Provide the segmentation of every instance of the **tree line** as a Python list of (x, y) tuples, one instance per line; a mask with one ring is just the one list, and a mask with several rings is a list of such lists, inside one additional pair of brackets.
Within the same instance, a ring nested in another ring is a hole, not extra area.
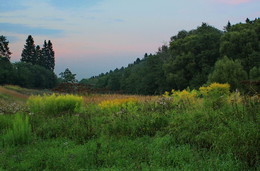
[[(232, 25), (229, 21), (223, 31), (216, 28), (205, 23), (195, 29), (188, 31), (184, 30), (180, 31), (170, 39), (169, 45), (162, 45), (155, 54), (145, 54), (142, 59), (137, 58), (135, 62), (124, 67), (86, 79), (82, 79), (80, 83), (91, 85), (97, 88), (107, 88), (111, 90), (134, 94), (159, 94), (172, 89), (181, 90), (188, 88), (197, 90), (200, 86), (214, 82), (225, 83), (229, 83), (233, 90), (238, 89), (242, 91), (248, 91), (248, 85), (243, 84), (243, 81), (260, 81), (260, 18), (253, 20), (247, 19), (245, 23), (240, 23)], [(259, 83), (258, 86), (250, 86), (255, 91), (259, 91)]]
[(6, 40), (5, 36), (0, 36), (0, 85), (7, 84), (11, 84), (18, 85), (23, 87), (32, 88), (51, 88), (55, 86), (57, 82), (57, 77), (54, 72), (55, 62), (55, 55), (51, 41), (44, 41), (43, 48), (38, 45), (36, 47), (32, 36), (29, 35), (24, 46), (21, 56), (20, 62), (12, 63), (10, 61), (10, 57), (11, 53), (8, 46), (9, 42)]

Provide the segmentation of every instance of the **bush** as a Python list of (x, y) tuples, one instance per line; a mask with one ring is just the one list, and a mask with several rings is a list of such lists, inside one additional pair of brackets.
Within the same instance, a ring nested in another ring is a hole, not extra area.
[(28, 99), (27, 104), (29, 106), (29, 110), (33, 113), (40, 113), (42, 114), (54, 116), (60, 114), (77, 112), (82, 108), (83, 104), (83, 98), (79, 96), (71, 95), (55, 95), (57, 94), (47, 95), (46, 94), (42, 96), (32, 96)]

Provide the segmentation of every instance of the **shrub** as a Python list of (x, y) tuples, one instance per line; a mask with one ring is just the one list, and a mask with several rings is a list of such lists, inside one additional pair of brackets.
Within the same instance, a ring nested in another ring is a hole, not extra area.
[(204, 97), (204, 101), (206, 106), (214, 109), (218, 109), (220, 108), (227, 103), (228, 96), (230, 92), (230, 85), (228, 84), (213, 83), (206, 87), (200, 87), (199, 89), (201, 93)]
[(42, 96), (32, 96), (28, 99), (27, 103), (29, 107), (29, 110), (33, 113), (42, 113), (46, 115), (51, 115), (51, 116), (59, 114), (67, 113), (71, 113), (79, 111), (82, 108), (83, 104), (83, 98), (79, 96), (71, 95), (55, 95), (57, 94), (47, 95), (46, 94)]
[(7, 130), (2, 139), (3, 146), (10, 145), (28, 144), (30, 141), (32, 137), (32, 133), (31, 126), (29, 122), (29, 118), (27, 115), (23, 115), (18, 113), (19, 114), (16, 114), (12, 124), (12, 127)]

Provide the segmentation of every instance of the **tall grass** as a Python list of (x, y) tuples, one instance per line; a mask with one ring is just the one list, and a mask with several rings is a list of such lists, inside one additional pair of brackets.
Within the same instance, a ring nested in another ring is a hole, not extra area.
[(29, 118), (27, 115), (19, 114), (20, 113), (16, 114), (12, 124), (12, 127), (8, 129), (7, 130), (5, 134), (4, 134), (2, 138), (2, 142), (3, 146), (14, 145), (28, 144), (31, 141), (32, 137), (32, 133), (31, 126), (29, 122)]
[(66, 113), (72, 113), (78, 111), (83, 105), (83, 98), (79, 96), (71, 95), (65, 94), (67, 95), (56, 95), (58, 94), (46, 95), (46, 94), (42, 96), (32, 96), (28, 99), (27, 104), (29, 106), (29, 110), (33, 113), (40, 113), (46, 115), (52, 115), (50, 116), (58, 115)]
[[(107, 95), (102, 101), (101, 97), (93, 103), (89, 99), (84, 107), (80, 96), (64, 95), (56, 95), (32, 96), (27, 103), (31, 110), (30, 121), (35, 138), (33, 143), (26, 146), (8, 146), (0, 152), (0, 164), (3, 169), (10, 170), (113, 170), (241, 170), (260, 170), (260, 164), (260, 102), (259, 96), (251, 97), (229, 92), (228, 85), (214, 84), (197, 91), (184, 90), (171, 92), (153, 100), (139, 100), (137, 96), (133, 98), (121, 95), (117, 100), (115, 96), (109, 100)], [(3, 137), (11, 133), (15, 128), (12, 124), (12, 115), (2, 115), (0, 119), (0, 127)], [(6, 138), (6, 142), (14, 144), (12, 138)], [(25, 115), (22, 123), (26, 122)], [(79, 107), (84, 109), (79, 112)], [(20, 161), (19, 166), (15, 161)], [(15, 154), (21, 150), (21, 154)]]

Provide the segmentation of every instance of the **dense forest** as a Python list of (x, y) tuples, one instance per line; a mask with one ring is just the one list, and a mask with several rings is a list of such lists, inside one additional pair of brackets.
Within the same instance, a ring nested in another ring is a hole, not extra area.
[(229, 21), (222, 31), (205, 23), (195, 29), (190, 31), (182, 30), (170, 39), (169, 45), (164, 45), (158, 49), (158, 52), (154, 54), (145, 54), (143, 59), (137, 58), (135, 62), (124, 67), (86, 79), (81, 80), (80, 83), (90, 85), (96, 88), (104, 88), (119, 92), (134, 94), (160, 94), (165, 91), (173, 89), (182, 90), (187, 88), (196, 89), (203, 85), (214, 82), (225, 83), (229, 83), (232, 90), (238, 89), (241, 91), (257, 91), (257, 85), (260, 78), (260, 20), (259, 18), (252, 21), (247, 19), (245, 23), (240, 23), (232, 25)]

